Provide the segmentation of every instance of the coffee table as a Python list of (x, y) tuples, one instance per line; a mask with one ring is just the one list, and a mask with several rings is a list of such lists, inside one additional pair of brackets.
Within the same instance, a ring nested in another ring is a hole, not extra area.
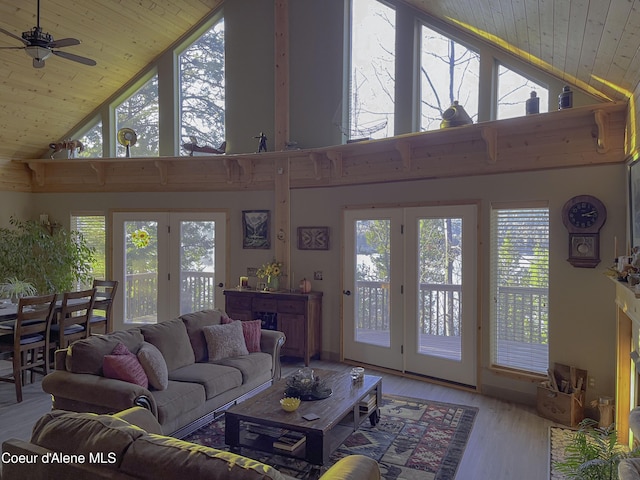
[[(382, 392), (382, 377), (367, 375), (360, 381), (353, 383), (348, 370), (343, 372), (314, 369), (314, 373), (332, 389), (332, 395), (326, 399), (301, 402), (300, 406), (295, 412), (286, 412), (280, 407), (279, 400), (284, 397), (286, 383), (284, 379), (277, 381), (270, 387), (247, 400), (231, 407), (225, 413), (225, 442), (229, 445), (232, 452), (241, 453), (241, 447), (245, 447), (297, 458), (301, 458), (314, 465), (322, 465), (327, 462), (330, 454), (353, 432), (368, 418), (372, 425), (378, 424)], [(284, 451), (273, 447), (274, 442), (283, 431), (297, 432), (305, 436), (306, 440), (300, 447), (293, 451)], [(312, 420), (307, 420), (302, 417), (308, 414), (316, 414), (319, 418)], [(369, 404), (368, 408), (362, 407), (360, 402)]]

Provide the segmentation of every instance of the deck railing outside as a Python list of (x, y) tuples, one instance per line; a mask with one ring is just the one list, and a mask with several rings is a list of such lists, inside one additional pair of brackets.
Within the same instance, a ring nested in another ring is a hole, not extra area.
[[(137, 322), (138, 320), (157, 316), (157, 275), (154, 271), (145, 273), (131, 274), (126, 275), (126, 291), (125, 295), (126, 307), (126, 314), (129, 321)], [(212, 308), (214, 307), (215, 279), (215, 274), (211, 272), (182, 272), (181, 279), (181, 312), (189, 312)]]
[[(496, 300), (499, 319), (496, 331), (498, 340), (505, 340), (538, 344), (547, 342), (548, 297), (547, 290), (543, 288), (513, 286), (515, 287), (499, 287)], [(446, 336), (459, 336), (461, 321), (461, 285), (454, 285), (422, 283), (419, 287), (419, 334)], [(388, 283), (372, 281), (359, 281), (356, 285), (357, 316), (355, 328), (365, 330), (384, 331), (389, 329), (389, 290)]]

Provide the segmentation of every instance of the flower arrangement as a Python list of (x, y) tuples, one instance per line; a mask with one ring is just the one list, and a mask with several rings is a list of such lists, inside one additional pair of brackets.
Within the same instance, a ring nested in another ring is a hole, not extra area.
[(149, 245), (150, 238), (149, 233), (143, 229), (139, 229), (134, 231), (131, 235), (131, 240), (134, 246), (138, 248), (143, 248)]
[(269, 282), (272, 277), (278, 278), (282, 273), (282, 263), (277, 261), (274, 259), (272, 262), (264, 264), (257, 270), (256, 275), (257, 277), (262, 279), (267, 278)]

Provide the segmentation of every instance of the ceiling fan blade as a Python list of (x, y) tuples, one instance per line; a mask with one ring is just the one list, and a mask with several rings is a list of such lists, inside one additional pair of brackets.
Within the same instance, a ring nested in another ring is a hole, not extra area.
[(23, 47), (0, 47), (0, 49), (18, 49), (23, 50), (27, 47), (21, 46)]
[(46, 65), (45, 64), (44, 60), (34, 58), (33, 61), (33, 67), (36, 68), (42, 68)]
[(62, 51), (53, 51), (52, 53), (60, 57), (90, 66), (94, 66), (97, 64), (94, 60), (66, 52)]
[(29, 42), (23, 38), (16, 35), (2, 28), (0, 28), (0, 32), (1, 32), (9, 36), (18, 40), (23, 43), (23, 44), (28, 46), (29, 44)]
[(81, 41), (74, 38), (65, 38), (63, 39), (55, 40), (49, 44), (49, 48), (58, 48), (70, 46), (78, 45), (82, 42), (79, 42)]

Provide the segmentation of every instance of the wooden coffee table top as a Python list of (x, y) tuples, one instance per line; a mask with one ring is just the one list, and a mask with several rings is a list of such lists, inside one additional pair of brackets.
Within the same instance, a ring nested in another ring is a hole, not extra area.
[[(247, 400), (229, 408), (226, 413), (235, 416), (240, 420), (278, 427), (291, 428), (303, 432), (321, 431), (326, 432), (332, 428), (352, 410), (369, 393), (382, 381), (381, 377), (366, 374), (362, 382), (353, 383), (348, 370), (342, 372), (314, 369), (314, 375), (319, 376), (332, 391), (332, 395), (326, 399), (301, 402), (300, 406), (295, 412), (287, 412), (282, 409), (279, 402), (284, 396), (284, 392), (286, 388), (286, 380), (282, 379), (276, 382), (270, 387)], [(301, 417), (311, 412), (319, 416), (317, 420), (308, 421)]]

